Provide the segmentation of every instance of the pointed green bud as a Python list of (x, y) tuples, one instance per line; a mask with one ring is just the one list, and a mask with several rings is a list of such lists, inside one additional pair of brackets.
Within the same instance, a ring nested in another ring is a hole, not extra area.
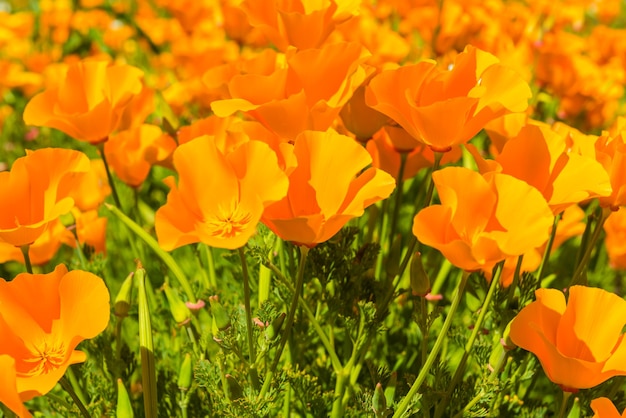
[(413, 295), (419, 296), (423, 297), (429, 293), (431, 289), (431, 285), (430, 280), (423, 266), (420, 252), (416, 252), (413, 257), (411, 261), (410, 270), (410, 281)]
[(171, 288), (167, 282), (163, 284), (163, 289), (167, 298), (170, 310), (175, 320), (178, 325), (183, 325), (190, 321), (191, 313), (189, 309), (186, 305), (180, 298), (178, 294), (175, 289)]
[(386, 270), (387, 276), (391, 278), (396, 276), (399, 272), (401, 260), (402, 250), (402, 234), (397, 234), (392, 242), (392, 244), (388, 256), (386, 264)]
[(397, 372), (393, 371), (395, 372), (392, 372), (388, 382), (384, 391), (385, 397), (388, 406), (389, 405), (393, 405), (394, 402), (397, 383)]
[(123, 383), (122, 379), (118, 379), (117, 382), (118, 395), (117, 396), (116, 417), (121, 418), (133, 418), (134, 416), (131, 402), (127, 391)]
[(268, 340), (271, 341), (275, 340), (280, 334), (280, 331), (285, 320), (286, 314), (283, 312), (273, 320), (269, 327), (266, 328), (266, 335)]
[(130, 309), (131, 302), (132, 298), (133, 280), (134, 272), (131, 272), (124, 281), (121, 286), (115, 299), (114, 306), (114, 314), (118, 317), (123, 318), (127, 316)]
[(187, 353), (184, 358), (182, 364), (180, 368), (178, 379), (178, 386), (181, 391), (185, 391), (188, 390), (191, 384), (193, 375), (191, 354)]
[(212, 314), (214, 319), (214, 323), (218, 330), (226, 330), (231, 326), (231, 322), (229, 314), (221, 304), (219, 300), (218, 296), (214, 295), (209, 297), (209, 301), (211, 309)]
[(227, 382), (228, 394), (229, 400), (233, 401), (237, 400), (243, 397), (243, 390), (235, 378), (229, 374), (225, 375)]
[(374, 412), (376, 417), (385, 417), (387, 414), (387, 407), (386, 400), (382, 386), (380, 382), (376, 385), (372, 400), (372, 408)]

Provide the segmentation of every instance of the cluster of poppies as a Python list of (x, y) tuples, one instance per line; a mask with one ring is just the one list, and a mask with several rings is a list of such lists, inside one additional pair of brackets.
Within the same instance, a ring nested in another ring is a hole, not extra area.
[[(154, 229), (159, 245), (166, 251), (197, 242), (224, 249), (242, 249), (262, 223), (283, 240), (311, 248), (330, 239), (350, 220), (364, 215), (366, 208), (389, 197), (398, 186), (430, 166), (438, 203), (416, 209), (411, 231), (420, 243), (437, 249), (452, 265), (469, 272), (482, 271), (490, 281), (494, 266), (503, 263), (502, 286), (509, 286), (520, 273), (538, 270), (548, 244), (554, 248), (585, 230), (583, 206), (599, 205), (611, 266), (626, 269), (626, 119), (618, 117), (626, 74), (626, 31), (605, 26), (620, 14), (619, 2), (505, 2), (438, 1), (428, 2), (280, 1), (206, 2), (158, 0), (167, 17), (156, 12), (150, 1), (137, 1), (133, 10), (123, 2), (82, 1), (83, 9), (73, 11), (70, 2), (42, 2), (37, 29), (52, 43), (45, 59), (19, 45), (6, 62), (5, 87), (21, 90), (29, 99), (22, 118), (35, 137), (50, 127), (96, 147), (102, 159), (90, 160), (82, 152), (50, 147), (28, 152), (0, 174), (0, 260), (46, 265), (62, 245), (86, 245), (105, 255), (107, 221), (97, 210), (115, 189), (108, 187), (112, 176), (139, 190), (156, 164), (174, 172), (164, 180), (170, 191), (155, 214)], [(109, 323), (108, 292), (99, 277), (59, 267), (47, 275), (20, 275), (10, 282), (0, 282), (0, 362), (3, 371), (0, 400), (19, 415), (27, 415), (22, 402), (52, 389), (69, 364), (85, 360), (75, 349), (80, 340), (98, 335)], [(593, 387), (616, 375), (626, 375), (626, 348), (621, 331), (626, 323), (626, 301), (613, 293), (593, 287), (571, 286), (565, 294), (553, 289), (537, 289), (536, 301), (522, 309), (511, 325), (511, 341), (537, 355), (549, 379), (568, 392)], [(104, 34), (88, 58), (66, 53), (59, 46), (74, 36), (82, 39), (95, 30)], [(29, 32), (35, 25), (29, 12), (7, 14), (5, 35)], [(607, 401), (605, 397), (591, 405), (598, 414), (609, 417)], [(537, 93), (559, 101), (552, 114)], [(611, 311), (610, 319), (597, 323), (594, 311)], [(582, 36), (590, 18), (599, 22), (589, 36)], [(72, 229), (59, 219), (70, 213)], [(585, 133), (600, 126), (607, 129), (596, 135)], [(483, 130), (489, 136), (469, 144)], [(132, 22), (112, 18), (132, 14)]]

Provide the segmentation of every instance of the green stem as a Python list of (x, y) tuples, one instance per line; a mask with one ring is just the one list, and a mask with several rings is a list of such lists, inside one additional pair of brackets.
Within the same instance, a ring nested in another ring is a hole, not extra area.
[(214, 259), (212, 249), (211, 247), (205, 244), (201, 244), (201, 251), (205, 259), (208, 266), (209, 283), (212, 290), (219, 288), (218, 287)]
[(196, 299), (192, 288), (184, 273), (172, 255), (164, 251), (159, 245), (157, 241), (140, 226), (127, 216), (118, 208), (108, 204), (104, 205), (108, 209), (132, 231), (148, 245), (166, 265), (177, 280), (185, 292), (187, 297), (190, 302), (195, 303)]
[(250, 366), (249, 373), (252, 385), (255, 391), (258, 391), (260, 387), (256, 366), (256, 348), (253, 336), (253, 328), (251, 306), (251, 295), (249, 282), (250, 282), (248, 267), (243, 248), (239, 248), (238, 251), (242, 267), (244, 291), (244, 299), (247, 327), (247, 336), (249, 351), (249, 362)]
[(296, 283), (290, 306), (284, 331), (282, 335), (280, 343), (270, 368), (266, 374), (262, 389), (258, 396), (258, 400), (262, 399), (267, 393), (271, 385), (272, 380), (288, 338), (291, 332), (295, 316), (295, 312), (298, 305), (298, 301), (302, 290), (304, 278), (304, 273), (307, 257), (309, 252), (309, 248), (305, 246), (300, 246), (301, 257), (296, 278)]
[(403, 179), (407, 158), (407, 153), (402, 152), (401, 155), (401, 160), (398, 174), (398, 178), (396, 187), (395, 192), (395, 200), (392, 214), (391, 223), (388, 236), (389, 242), (388, 247), (391, 248), (395, 236), (397, 225), (400, 209), (402, 203), (403, 189), (404, 184)]
[[(298, 301), (305, 314), (306, 315), (328, 353), (335, 372), (338, 373), (342, 370), (342, 365), (329, 338), (324, 331), (321, 326), (315, 315), (304, 299), (300, 296)], [(291, 284), (278, 268), (277, 266), (270, 262), (266, 265), (288, 289), (292, 294), (296, 291)]]
[(592, 253), (600, 236), (605, 222), (611, 214), (611, 210), (607, 208), (602, 208), (602, 214), (595, 227), (591, 238), (587, 244), (584, 254), (573, 275), (569, 287), (578, 284), (587, 284), (583, 274), (588, 265)]
[(431, 205), (434, 192), (434, 181), (432, 176), (434, 172), (438, 170), (440, 167), (441, 160), (444, 154), (440, 152), (434, 152), (435, 157), (430, 177), (429, 184), (424, 202), (424, 203), (421, 207), (422, 209), (427, 207)]
[(450, 397), (459, 380), (463, 374), (468, 359), (476, 339), (479, 333), (482, 329), (482, 325), (489, 309), (488, 309), (496, 289), (498, 286), (504, 262), (498, 264), (498, 269), (491, 281), (490, 286), (469, 339), (464, 348), (464, 353), (445, 394), (439, 403), (435, 414), (435, 418), (441, 417), (444, 411)]
[(569, 392), (563, 391), (563, 395), (561, 404), (556, 418), (563, 418), (566, 416), (567, 406), (569, 399), (571, 395), (571, 392)]
[(103, 161), (108, 181), (111, 189), (115, 204), (118, 208), (122, 209), (121, 202), (118, 195), (114, 180), (112, 176), (110, 168), (105, 154), (104, 147), (106, 140), (97, 145), (99, 152)]
[(454, 297), (448, 313), (434, 345), (420, 371), (420, 372), (409, 391), (400, 403), (392, 418), (398, 418), (403, 415), (410, 405), (413, 399), (418, 392), (422, 384), (428, 375), (432, 366), (433, 365), (446, 338), (448, 330), (452, 323), (454, 315), (459, 305), (463, 295), (470, 273), (466, 271), (463, 271)]
[(513, 280), (508, 290), (507, 301), (507, 307), (511, 306), (512, 304), (515, 292), (520, 280), (521, 268), (523, 260), (523, 255), (519, 255), (514, 275)]
[(82, 388), (77, 379), (72, 368), (70, 366), (66, 371), (66, 376), (71, 384), (76, 394), (83, 404), (87, 404), (87, 399), (82, 390)]
[(64, 390), (69, 394), (80, 411), (82, 416), (85, 418), (91, 418), (91, 416), (87, 410), (85, 406), (76, 393), (68, 379), (64, 375), (59, 381)]
[(558, 224), (561, 218), (562, 214), (561, 212), (560, 214), (556, 215), (553, 222), (551, 233), (550, 237), (544, 251), (543, 257), (538, 274), (537, 278), (538, 282), (538, 286), (540, 286), (541, 281), (544, 277), (550, 256), (557, 230)]
[(20, 247), (21, 251), (23, 255), (26, 271), (30, 274), (33, 274), (33, 271), (31, 262), (29, 254), (29, 248), (30, 246), (31, 245), (27, 244)]

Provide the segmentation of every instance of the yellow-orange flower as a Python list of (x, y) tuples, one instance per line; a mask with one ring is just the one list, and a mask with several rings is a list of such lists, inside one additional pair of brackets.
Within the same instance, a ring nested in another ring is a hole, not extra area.
[(32, 416), (25, 406), (24, 406), (17, 389), (17, 373), (15, 368), (16, 364), (16, 360), (8, 355), (0, 355), (0, 369), (3, 373), (0, 373), (0, 402), (6, 406), (20, 418), (30, 417)]
[(594, 413), (593, 418), (622, 418), (626, 417), (626, 408), (621, 415), (611, 400), (605, 397), (595, 398), (597, 399), (592, 400), (590, 405)]
[(105, 329), (110, 319), (109, 293), (102, 279), (88, 272), (77, 270), (69, 272), (64, 265), (58, 265), (54, 271), (48, 274), (20, 274), (11, 281), (0, 280), (0, 338), (2, 342), (0, 350), (0, 361), (11, 363), (5, 356), (10, 356), (15, 362), (14, 368), (2, 369), (3, 379), (13, 380), (12, 370), (15, 370), (15, 386), (0, 385), (0, 399), (4, 402), (9, 394), (14, 403), (16, 392), (22, 402), (47, 393), (54, 387), (70, 365), (85, 361), (86, 353), (75, 349), (82, 340), (95, 337)]
[(484, 160), (472, 145), (468, 143), (468, 148), (473, 154), (481, 172), (495, 171), (510, 175), (522, 180), (538, 189), (548, 202), (555, 215), (572, 205), (597, 197), (609, 196), (611, 192), (611, 186), (608, 175), (602, 166), (591, 155), (581, 155), (571, 151), (566, 140), (566, 135), (559, 134), (544, 124), (528, 124), (522, 128), (516, 136), (507, 142), (495, 160)]
[(608, 174), (612, 188), (612, 193), (608, 196), (599, 198), (601, 206), (610, 208), (615, 211), (621, 206), (626, 206), (626, 119), (620, 117), (611, 131), (605, 132), (597, 139), (595, 144), (596, 156), (597, 161), (600, 162)]
[(165, 181), (171, 189), (166, 204), (157, 211), (155, 225), (159, 243), (167, 251), (190, 243), (201, 242), (211, 246), (230, 249), (241, 248), (256, 231), (256, 227), (266, 206), (281, 199), (285, 195), (288, 185), (288, 178), (278, 166), (277, 157), (267, 144), (257, 141), (248, 141), (227, 154), (219, 150), (213, 138), (205, 135), (197, 138), (180, 146), (174, 153), (174, 165), (179, 174), (178, 187), (171, 176)]
[(286, 54), (287, 68), (278, 68), (271, 75), (248, 74), (234, 76), (229, 83), (229, 89), (232, 99), (214, 101), (211, 105), (212, 110), (220, 117), (226, 117), (238, 111), (244, 112), (256, 119), (279, 136), (292, 140), (304, 130), (326, 131), (332, 125), (344, 104), (351, 98), (352, 94), (367, 77), (369, 71), (362, 64), (370, 54), (358, 43), (342, 43), (327, 44), (324, 48), (299, 51)]
[(266, 208), (262, 221), (282, 239), (310, 246), (326, 241), (332, 237), (351, 219), (362, 215), (366, 207), (389, 196), (396, 186), (393, 177), (381, 170), (372, 167), (362, 170), (371, 163), (371, 158), (365, 149), (354, 140), (331, 130), (326, 132), (305, 131), (296, 138), (294, 150), (298, 165), (289, 173), (289, 189), (286, 197)]
[(74, 205), (73, 199), (68, 196), (71, 185), (76, 181), (75, 174), (89, 171), (89, 159), (82, 153), (77, 151), (62, 149), (48, 148), (35, 151), (27, 151), (27, 155), (15, 161), (10, 172), (0, 172), (0, 240), (15, 246), (21, 246), (32, 244), (45, 230), (48, 224), (59, 216), (68, 212)]
[[(567, 303), (562, 292), (555, 289), (540, 289), (535, 292), (536, 300), (522, 309), (510, 324), (510, 338), (518, 346), (535, 354), (538, 358), (548, 378), (569, 392), (593, 387), (614, 376), (626, 375), (626, 341), (623, 337), (622, 331), (626, 321), (626, 301), (618, 296), (602, 289), (580, 286), (571, 286)], [(600, 319), (597, 312), (605, 313)]]
[(168, 135), (163, 133), (160, 127), (153, 125), (143, 124), (111, 136), (104, 146), (105, 155), (112, 169), (122, 181), (133, 187), (139, 187), (147, 177), (152, 166), (157, 163), (169, 165), (166, 161), (170, 158), (176, 147), (176, 142)]
[(141, 92), (143, 71), (128, 65), (109, 65), (107, 61), (91, 60), (83, 60), (62, 69), (60, 79), (41, 93), (32, 98), (24, 110), (24, 120), (27, 125), (48, 126), (64, 132), (75, 139), (95, 144), (105, 141), (117, 128), (125, 108), (135, 96)]
[(612, 213), (610, 215), (603, 225), (606, 236), (605, 243), (609, 258), (610, 266), (615, 269), (626, 270), (626, 208), (622, 207), (619, 210)]
[(260, 29), (277, 48), (284, 51), (290, 45), (302, 49), (306, 49), (319, 47), (334, 29), (337, 24), (358, 13), (359, 2), (344, 2), (332, 0), (315, 1), (307, 0), (245, 0), (241, 6), (245, 12), (251, 25)]
[(483, 176), (469, 169), (460, 167), (448, 167), (433, 173), (433, 180), (437, 188), (441, 204), (433, 205), (421, 210), (414, 218), (413, 233), (422, 243), (438, 249), (453, 264), (470, 272), (502, 260), (509, 256), (518, 256), (543, 244), (548, 238), (553, 219), (553, 215), (544, 198), (537, 190), (525, 182), (508, 175), (497, 173), (488, 173)]
[(512, 69), (500, 64), (497, 58), (490, 54), (469, 45), (463, 52), (457, 56), (450, 70), (440, 69), (434, 61), (423, 61), (413, 65), (407, 65), (391, 70), (384, 71), (372, 79), (366, 92), (366, 100), (368, 105), (390, 117), (416, 139), (430, 146), (434, 151), (446, 152), (454, 145), (465, 143), (480, 131), (489, 121), (512, 112), (523, 112), (527, 107), (531, 92), (526, 82)]

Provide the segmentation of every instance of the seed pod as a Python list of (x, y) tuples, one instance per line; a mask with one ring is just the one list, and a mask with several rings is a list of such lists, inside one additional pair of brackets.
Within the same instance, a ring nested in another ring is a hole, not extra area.
[(193, 374), (192, 367), (192, 363), (191, 356), (188, 352), (184, 358), (182, 364), (180, 368), (178, 379), (178, 386), (181, 391), (187, 391), (191, 384)]
[(116, 417), (121, 418), (133, 418), (134, 416), (131, 402), (127, 391), (123, 383), (122, 379), (118, 379), (117, 382), (118, 395), (117, 396)]
[(169, 286), (167, 282), (163, 285), (163, 289), (167, 298), (170, 310), (175, 320), (178, 325), (183, 325), (190, 321), (191, 313), (189, 309), (186, 305), (180, 298), (177, 292)]

